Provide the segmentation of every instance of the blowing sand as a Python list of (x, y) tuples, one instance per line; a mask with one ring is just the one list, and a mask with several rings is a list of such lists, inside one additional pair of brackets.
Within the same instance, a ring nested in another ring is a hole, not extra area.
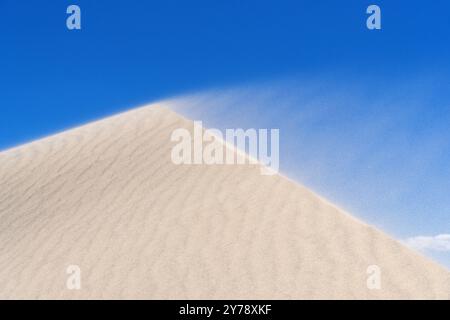
[[(450, 299), (450, 273), (442, 267), (415, 253), (376, 229), (361, 222), (299, 185), (280, 175), (264, 176), (256, 165), (176, 165), (172, 163), (170, 135), (175, 128), (193, 129), (192, 122), (163, 107), (151, 106), (135, 110), (0, 153), (0, 299), (106, 298), (169, 299), (325, 299), (345, 299), (410, 298)], [(69, 265), (79, 266), (81, 273), (81, 290), (69, 290), (66, 283), (69, 276), (66, 271)], [(379, 266), (381, 289), (367, 288), (367, 268), (372, 265)]]

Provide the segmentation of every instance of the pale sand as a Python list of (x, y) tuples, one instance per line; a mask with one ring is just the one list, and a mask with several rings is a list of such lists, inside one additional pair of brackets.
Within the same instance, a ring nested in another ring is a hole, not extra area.
[[(192, 122), (162, 107), (146, 107), (97, 122), (10, 150), (0, 153), (0, 298), (46, 298), (239, 299), (357, 298), (362, 299), (387, 298), (428, 298), (449, 299), (449, 272), (442, 267), (415, 253), (376, 229), (361, 222), (320, 198), (305, 188), (279, 175), (263, 176), (257, 166), (203, 165), (172, 165), (170, 135), (175, 128), (182, 127), (192, 130)], [(74, 292), (66, 288), (66, 268), (70, 265), (80, 265), (82, 289)], [(369, 290), (366, 285), (368, 265), (378, 265), (381, 270), (381, 290)]]

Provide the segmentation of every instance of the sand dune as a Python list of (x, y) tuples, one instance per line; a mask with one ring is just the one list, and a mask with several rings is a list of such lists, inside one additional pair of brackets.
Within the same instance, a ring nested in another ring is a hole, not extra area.
[[(169, 299), (300, 299), (344, 299), (411, 298), (449, 299), (450, 287), (449, 272), (442, 267), (415, 253), (376, 229), (361, 222), (299, 185), (280, 175), (264, 176), (256, 165), (174, 165), (171, 161), (171, 132), (180, 126), (192, 130), (192, 122), (163, 107), (150, 106), (125, 113), (13, 149), (0, 153), (0, 299), (106, 298)], [(66, 285), (69, 265), (78, 265), (81, 271), (81, 290), (70, 290)], [(381, 273), (381, 289), (367, 288), (367, 268), (371, 265), (379, 266)]]

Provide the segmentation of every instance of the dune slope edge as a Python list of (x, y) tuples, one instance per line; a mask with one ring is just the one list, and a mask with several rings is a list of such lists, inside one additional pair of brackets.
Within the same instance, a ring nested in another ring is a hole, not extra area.
[[(80, 299), (84, 298), (167, 299), (352, 299), (449, 299), (449, 272), (437, 264), (415, 253), (376, 229), (361, 222), (297, 184), (279, 175), (262, 176), (257, 165), (174, 165), (171, 160), (171, 132), (178, 127), (193, 130), (192, 122), (161, 106), (153, 105), (128, 112), (0, 153), (0, 299)], [(377, 265), (381, 272), (381, 289), (372, 291), (367, 286), (367, 267)], [(70, 290), (67, 286), (71, 264), (79, 266), (81, 273), (81, 290)]]

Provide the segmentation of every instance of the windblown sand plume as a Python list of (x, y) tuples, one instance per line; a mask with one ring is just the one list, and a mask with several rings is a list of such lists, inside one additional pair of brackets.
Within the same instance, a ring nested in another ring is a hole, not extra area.
[[(337, 299), (416, 298), (449, 299), (449, 271), (404, 247), (381, 232), (361, 222), (299, 185), (280, 175), (264, 176), (256, 165), (174, 165), (171, 160), (171, 133), (177, 128), (193, 129), (192, 122), (163, 107), (149, 106), (122, 114), (0, 153), (0, 299), (108, 298), (169, 299), (300, 299)], [(67, 285), (71, 265), (79, 266), (81, 273), (80, 290), (72, 290)], [(379, 267), (381, 289), (368, 288), (368, 268), (371, 264)]]

